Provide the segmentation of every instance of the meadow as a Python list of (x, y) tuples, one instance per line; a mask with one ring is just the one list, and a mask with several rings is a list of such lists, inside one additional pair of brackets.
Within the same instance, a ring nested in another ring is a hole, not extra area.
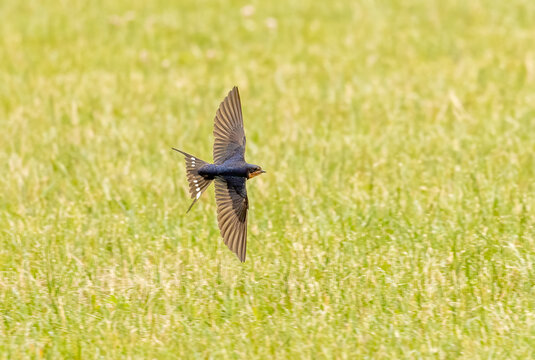
[[(361, 358), (526, 359), (535, 357), (535, 2), (528, 0), (477, 0), (249, 1), (27, 1), (3, 0), (0, 9), (0, 358), (160, 359), (185, 358), (244, 359), (295, 358), (356, 359)], [(220, 102), (235, 84), (240, 89), (247, 140), (246, 160), (262, 166), (267, 173), (248, 182), (250, 208), (247, 261), (243, 264), (223, 245), (217, 225), (213, 186), (186, 216), (190, 202), (183, 161), (172, 145), (211, 162), (213, 117)]]

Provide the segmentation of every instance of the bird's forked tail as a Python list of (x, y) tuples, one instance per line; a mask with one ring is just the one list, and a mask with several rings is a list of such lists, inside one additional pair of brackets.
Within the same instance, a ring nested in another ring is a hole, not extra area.
[(194, 156), (184, 152), (175, 148), (171, 148), (174, 150), (184, 155), (185, 159), (187, 175), (187, 179), (189, 184), (190, 195), (192, 199), (194, 199), (187, 211), (188, 213), (192, 207), (202, 194), (208, 187), (211, 184), (212, 180), (208, 180), (198, 174), (198, 170), (204, 165), (208, 163)]

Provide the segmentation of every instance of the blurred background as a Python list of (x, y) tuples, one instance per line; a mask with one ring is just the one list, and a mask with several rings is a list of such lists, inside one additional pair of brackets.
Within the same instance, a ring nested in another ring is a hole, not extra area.
[[(108, 358), (131, 357), (303, 358), (405, 357), (528, 358), (534, 355), (534, 251), (535, 49), (535, 3), (526, 0), (500, 1), (247, 1), (4, 1), (0, 2), (0, 353), (7, 358), (42, 357)], [(220, 102), (235, 84), (240, 89), (247, 140), (246, 159), (269, 171), (248, 183), (250, 205), (248, 260), (242, 266), (220, 240), (212, 189), (184, 216), (190, 202), (182, 158), (171, 151), (171, 145), (211, 162), (213, 117)]]

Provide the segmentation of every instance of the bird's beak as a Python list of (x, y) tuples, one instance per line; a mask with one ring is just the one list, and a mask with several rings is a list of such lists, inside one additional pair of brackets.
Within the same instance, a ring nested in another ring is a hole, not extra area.
[(267, 172), (263, 170), (258, 170), (260, 171), (256, 171), (249, 174), (248, 179), (250, 179), (261, 174)]

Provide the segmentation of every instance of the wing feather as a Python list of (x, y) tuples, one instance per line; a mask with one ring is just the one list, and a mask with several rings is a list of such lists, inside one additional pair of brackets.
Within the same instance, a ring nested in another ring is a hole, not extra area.
[(231, 251), (235, 252), (240, 261), (244, 262), (246, 257), (247, 225), (248, 200), (247, 196), (245, 183), (246, 179), (238, 177), (227, 177), (225, 178), (216, 178), (215, 183), (215, 188), (218, 216), (218, 223), (221, 235), (225, 243)]
[(214, 142), (213, 155), (215, 164), (220, 164), (237, 154), (243, 159), (245, 150), (245, 135), (243, 125), (243, 120), (241, 108), (241, 104), (239, 95), (238, 88), (234, 87), (220, 105), (216, 113), (214, 121)]

